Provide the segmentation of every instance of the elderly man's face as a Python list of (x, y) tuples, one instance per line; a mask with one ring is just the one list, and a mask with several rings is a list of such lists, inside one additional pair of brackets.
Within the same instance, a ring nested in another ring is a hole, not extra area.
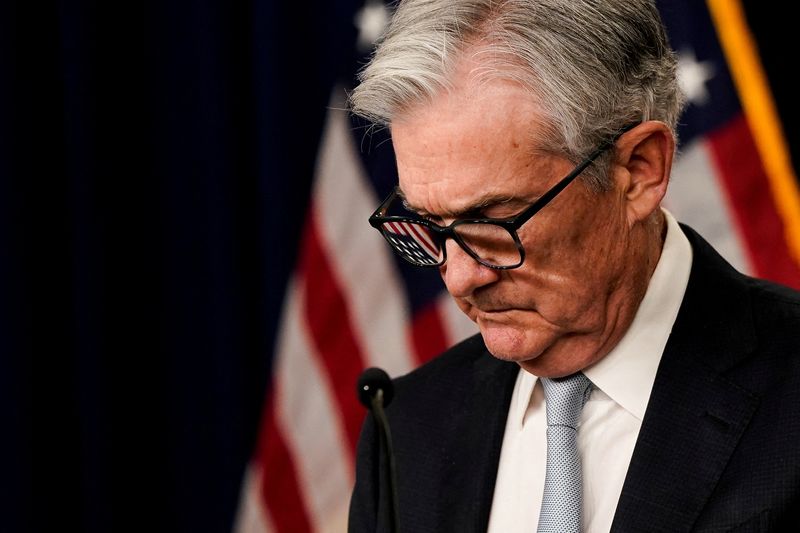
[[(604, 193), (591, 192), (581, 181), (575, 181), (518, 231), (527, 255), (521, 268), (503, 271), (490, 269), (473, 260), (452, 239), (447, 242), (447, 261), (440, 271), (448, 290), (463, 311), (478, 324), (487, 347), (497, 358), (519, 362), (524, 368), (540, 376), (562, 376), (584, 368), (604, 356), (619, 339), (632, 318), (642, 294), (632, 294), (631, 281), (642, 267), (631, 263), (629, 249), (631, 233), (623, 193), (616, 188)], [(561, 157), (537, 152), (533, 137), (541, 120), (529, 94), (516, 84), (499, 80), (478, 85), (467, 83), (425, 105), (404, 113), (391, 124), (402, 192), (411, 207), (439, 224), (447, 224), (460, 217), (509, 217), (521, 211), (572, 170), (575, 164)]]

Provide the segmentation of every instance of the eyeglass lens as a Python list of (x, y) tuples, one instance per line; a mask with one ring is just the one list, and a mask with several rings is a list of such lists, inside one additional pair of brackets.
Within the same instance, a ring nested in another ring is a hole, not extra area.
[(433, 266), (441, 263), (443, 259), (442, 249), (438, 242), (436, 237), (426, 226), (408, 221), (395, 221), (382, 223), (381, 230), (387, 240), (401, 257), (412, 264), (423, 266)]
[(455, 231), (465, 245), (479, 258), (486, 264), (493, 266), (509, 266), (517, 264), (521, 260), (520, 251), (511, 233), (501, 226), (489, 224), (465, 222), (456, 226)]
[[(464, 222), (453, 227), (461, 242), (461, 245), (486, 265), (502, 267), (516, 265), (521, 261), (520, 251), (512, 235), (502, 227), (492, 224)], [(409, 221), (393, 221), (383, 223), (381, 227), (383, 235), (401, 257), (410, 263), (421, 266), (432, 266), (441, 264), (444, 258), (442, 239), (426, 226)]]

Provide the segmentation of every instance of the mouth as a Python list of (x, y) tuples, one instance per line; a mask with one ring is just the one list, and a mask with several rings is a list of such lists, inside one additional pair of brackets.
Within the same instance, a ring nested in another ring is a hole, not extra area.
[(485, 308), (479, 308), (475, 307), (480, 313), (489, 315), (505, 313), (511, 311), (517, 310), (517, 308), (509, 307)]
[(458, 302), (464, 313), (474, 322), (484, 321), (495, 322), (508, 322), (509, 320), (522, 319), (521, 313), (528, 313), (537, 311), (531, 306), (521, 306), (505, 301), (481, 301), (463, 299)]
[(468, 302), (471, 307), (480, 313), (493, 314), (515, 311), (529, 311), (534, 309), (529, 305), (525, 306), (503, 301), (501, 302), (492, 302), (470, 301)]
[(511, 324), (524, 319), (522, 314), (531, 311), (528, 309), (522, 309), (514, 307), (493, 307), (489, 308), (475, 308), (475, 321), (480, 324), (481, 322), (490, 323), (496, 323)]

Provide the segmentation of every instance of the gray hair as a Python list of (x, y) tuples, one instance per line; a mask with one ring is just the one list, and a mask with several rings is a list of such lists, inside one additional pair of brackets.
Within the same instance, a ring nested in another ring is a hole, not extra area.
[[(577, 162), (625, 126), (647, 120), (661, 120), (674, 132), (684, 99), (677, 84), (677, 61), (670, 47), (657, 9), (652, 0), (402, 0), (398, 6), (388, 28), (367, 66), (359, 74), (360, 83), (350, 95), (351, 111), (376, 123), (388, 126), (397, 115), (429, 100), (452, 87), (450, 80), (463, 54), (471, 54), (481, 67), (472, 74), (477, 77), (511, 79), (518, 82), (539, 102), (545, 127), (535, 135), (543, 150), (563, 154)], [(607, 156), (584, 179), (599, 189), (608, 188)]]

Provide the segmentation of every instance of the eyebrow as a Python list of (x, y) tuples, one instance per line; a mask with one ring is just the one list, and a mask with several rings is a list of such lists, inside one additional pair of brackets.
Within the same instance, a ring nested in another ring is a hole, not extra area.
[(485, 208), (515, 201), (522, 203), (526, 203), (522, 199), (512, 196), (507, 196), (487, 195), (481, 198), (475, 203), (467, 207), (454, 211), (449, 211), (445, 213), (438, 214), (429, 213), (424, 209), (416, 207), (409, 203), (402, 189), (398, 185), (397, 190), (397, 195), (402, 201), (403, 205), (407, 210), (412, 211), (422, 216), (437, 216), (448, 215), (457, 218), (463, 218), (471, 215), (475, 215)]

